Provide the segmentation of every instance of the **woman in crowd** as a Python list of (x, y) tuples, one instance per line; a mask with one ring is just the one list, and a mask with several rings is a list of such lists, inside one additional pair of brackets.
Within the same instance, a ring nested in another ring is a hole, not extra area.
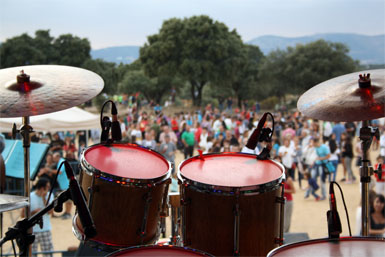
[(384, 195), (380, 194), (377, 194), (375, 198), (373, 203), (373, 207), (370, 214), (370, 218), (369, 223), (370, 223), (369, 230), (369, 234), (370, 236), (383, 237), (385, 234), (385, 199)]

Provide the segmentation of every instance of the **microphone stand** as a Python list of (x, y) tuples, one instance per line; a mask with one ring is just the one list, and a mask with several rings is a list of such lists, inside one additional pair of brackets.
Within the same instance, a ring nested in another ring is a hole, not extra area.
[(362, 207), (361, 214), (362, 221), (361, 228), (361, 232), (362, 236), (368, 236), (369, 234), (369, 184), (371, 180), (371, 176), (374, 172), (373, 168), (369, 164), (369, 157), (368, 152), (374, 136), (378, 139), (379, 137), (379, 133), (378, 128), (369, 127), (369, 121), (363, 121), (362, 128), (360, 129), (360, 133), (359, 137), (362, 142), (361, 146), (363, 154), (362, 159), (362, 163), (360, 168), (360, 172), (361, 180), (360, 178), (361, 186)]
[(52, 202), (43, 209), (29, 218), (26, 218), (22, 220), (17, 222), (15, 226), (10, 228), (5, 234), (5, 236), (0, 241), (0, 247), (7, 241), (16, 239), (20, 252), (20, 256), (29, 256), (29, 251), (30, 245), (34, 242), (35, 236), (29, 233), (30, 228), (31, 228), (38, 223), (41, 227), (43, 224), (42, 216), (54, 208), (57, 212), (63, 209), (63, 203), (72, 198), (68, 188), (67, 190), (63, 192)]

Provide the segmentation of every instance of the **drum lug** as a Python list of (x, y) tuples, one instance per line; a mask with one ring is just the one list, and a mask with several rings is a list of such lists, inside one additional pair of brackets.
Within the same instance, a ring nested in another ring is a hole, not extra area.
[(186, 206), (190, 204), (191, 204), (191, 198), (187, 198), (189, 199), (181, 199), (181, 204), (182, 206)]
[(285, 204), (285, 198), (283, 197), (276, 197), (276, 203)]
[(275, 238), (274, 241), (275, 244), (279, 244), (280, 246), (283, 245), (283, 240), (284, 242), (283, 238)]

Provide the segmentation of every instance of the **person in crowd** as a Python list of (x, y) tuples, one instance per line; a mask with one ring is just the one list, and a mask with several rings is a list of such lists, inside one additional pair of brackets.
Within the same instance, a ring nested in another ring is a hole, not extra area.
[[(53, 212), (53, 209), (47, 213), (43, 215), (42, 227), (37, 223), (33, 228), (33, 235), (36, 237), (32, 245), (32, 253), (38, 252), (38, 246), (40, 246), (41, 251), (48, 252), (53, 251), (54, 249), (52, 241), (52, 235), (51, 231), (52, 227), (51, 225), (50, 216)], [(46, 207), (48, 198), (48, 194), (50, 190), (51, 186), (50, 181), (46, 178), (39, 178), (36, 184), (35, 190), (31, 192), (30, 197), (30, 206), (31, 216), (37, 213)], [(24, 208), (21, 213), (22, 218), (26, 217)], [(48, 204), (49, 204), (53, 201), (53, 197), (51, 197)], [(42, 256), (52, 256), (52, 254), (45, 254)]]
[(65, 144), (65, 143), (60, 137), (58, 133), (56, 133), (53, 135), (53, 139), (51, 141), (49, 151), (53, 153), (57, 153), (56, 152), (60, 153), (61, 157), (63, 154), (63, 147)]
[(329, 176), (329, 182), (334, 181), (335, 181), (337, 173), (337, 169), (338, 167), (340, 150), (335, 139), (335, 134), (331, 134), (329, 139), (327, 142), (327, 144), (330, 150), (330, 155), (329, 162), (331, 162), (332, 163), (334, 167), (334, 171), (331, 172)]
[(195, 138), (194, 133), (191, 132), (191, 129), (189, 125), (188, 126), (187, 124), (186, 129), (181, 136), (181, 139), (184, 145), (184, 155), (185, 159), (186, 159), (193, 156), (194, 150), (195, 141), (194, 136)]
[(170, 139), (172, 143), (177, 144), (178, 139), (177, 136), (173, 130), (170, 130), (170, 129), (169, 125), (163, 125), (163, 132), (160, 133), (159, 137), (159, 141), (161, 144), (166, 142), (165, 137), (167, 135), (169, 135)]
[(77, 149), (73, 140), (71, 137), (66, 137), (65, 139), (65, 143), (62, 149), (63, 151), (63, 153), (70, 152), (72, 152), (74, 155), (77, 150)]
[(149, 131), (145, 133), (145, 139), (143, 140), (141, 145), (143, 146), (151, 149), (154, 150), (156, 149), (156, 142), (153, 137), (151, 133)]
[(353, 153), (353, 149), (351, 137), (346, 133), (342, 133), (341, 136), (341, 156), (343, 157), (345, 165), (347, 172), (347, 179), (345, 176), (345, 182), (348, 183), (353, 183), (356, 179), (356, 178), (353, 173), (352, 167)]
[(284, 188), (285, 206), (284, 225), (284, 231), (285, 233), (289, 232), (290, 229), (291, 219), (293, 211), (293, 198), (292, 194), (296, 192), (292, 178), (286, 173), (286, 180), (284, 184)]
[(341, 144), (341, 134), (346, 131), (346, 129), (344, 125), (339, 122), (336, 122), (332, 130), (332, 134), (333, 132), (336, 136), (336, 140), (339, 145)]
[(317, 157), (315, 161), (314, 168), (312, 169), (312, 173), (311, 177), (315, 179), (317, 182), (317, 178), (320, 177), (321, 196), (320, 200), (325, 200), (326, 198), (326, 190), (325, 186), (327, 171), (325, 167), (325, 163), (327, 162), (330, 157), (330, 151), (328, 147), (324, 144), (321, 144), (320, 139), (318, 138), (314, 138), (314, 143), (317, 156)]
[(373, 207), (370, 212), (370, 216), (369, 223), (370, 224), (369, 229), (369, 235), (371, 236), (380, 237), (384, 237), (385, 235), (385, 199), (384, 195), (380, 194), (377, 194), (375, 198), (373, 203)]
[(308, 181), (308, 187), (306, 188), (305, 199), (309, 197), (309, 193), (310, 194), (314, 196), (316, 201), (318, 201), (321, 199), (319, 195), (315, 192), (319, 189), (319, 186), (314, 178), (312, 178), (309, 172), (305, 172), (304, 174), (304, 178)]
[(288, 172), (289, 176), (294, 180), (294, 168), (293, 170), (294, 157), (296, 156), (295, 149), (292, 147), (290, 147), (290, 140), (287, 138), (286, 137), (283, 141), (283, 145), (279, 147), (278, 154), (281, 159), (282, 159), (282, 163), (285, 167), (285, 168)]
[(175, 172), (175, 167), (174, 169), (175, 163), (175, 156), (177, 148), (176, 149), (176, 144), (171, 141), (170, 135), (166, 134), (168, 135), (165, 135), (165, 142), (161, 144), (159, 148), (160, 153), (164, 155), (168, 161), (172, 164), (173, 170), (172, 174), (173, 173)]
[(380, 154), (376, 159), (377, 163), (376, 163), (374, 168), (376, 170), (380, 169), (380, 165), (381, 167), (381, 179), (380, 176), (376, 173), (374, 174), (376, 183), (375, 186), (375, 190), (377, 194), (381, 194), (385, 195), (385, 168), (384, 159)]

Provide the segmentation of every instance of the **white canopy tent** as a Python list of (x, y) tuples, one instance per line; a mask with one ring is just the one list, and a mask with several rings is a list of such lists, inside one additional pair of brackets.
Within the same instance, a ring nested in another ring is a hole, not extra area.
[[(56, 112), (41, 115), (31, 116), (30, 119), (30, 125), (33, 129), (35, 131), (53, 132), (60, 131), (72, 131), (83, 130), (100, 129), (100, 116), (83, 110), (77, 107), (72, 107), (72, 108)], [(21, 128), (20, 127), (22, 123), (22, 118), (0, 118), (0, 132), (11, 132), (13, 124), (16, 123), (17, 128)]]

